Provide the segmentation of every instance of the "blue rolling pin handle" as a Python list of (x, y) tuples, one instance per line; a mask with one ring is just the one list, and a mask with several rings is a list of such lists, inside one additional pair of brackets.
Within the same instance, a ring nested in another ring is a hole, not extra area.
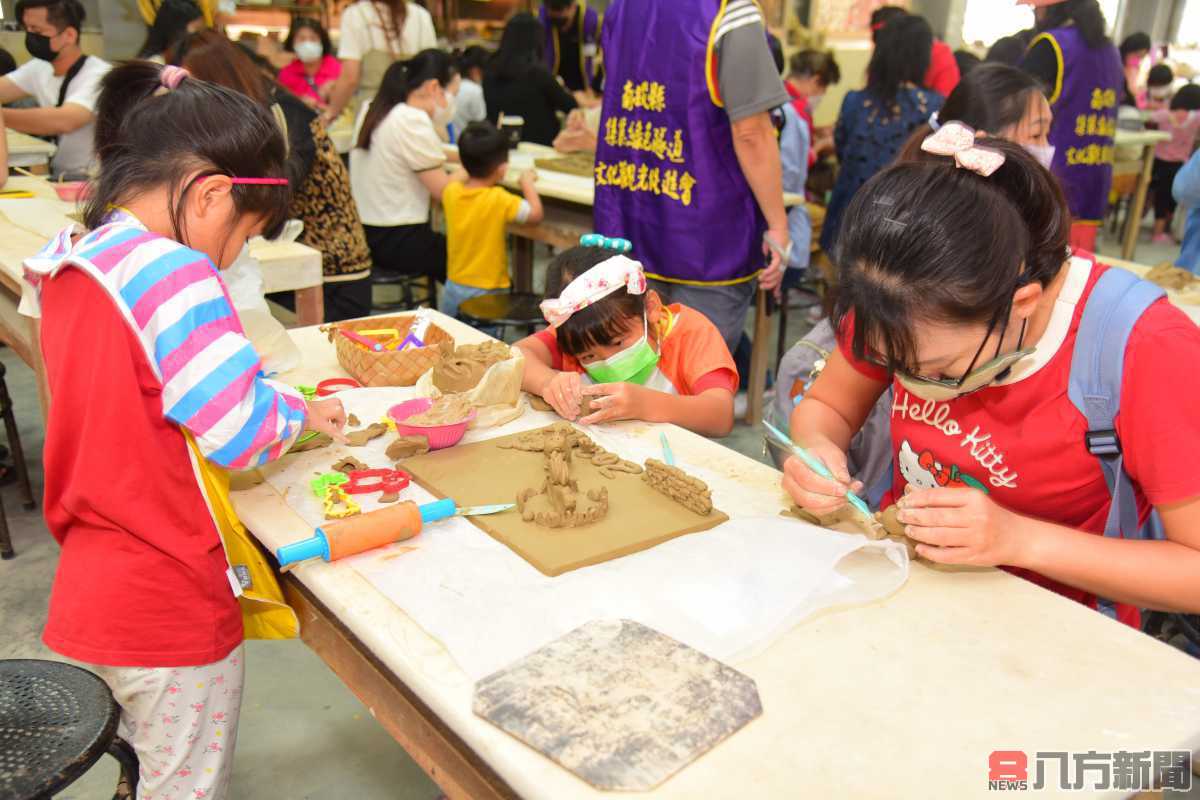
[(452, 517), (457, 513), (457, 507), (454, 500), (450, 498), (445, 499), (430, 503), (420, 505), (418, 509), (420, 513), (423, 524), (426, 524)]
[(280, 567), (313, 558), (319, 557), (328, 562), (330, 558), (330, 553), (328, 541), (322, 529), (317, 527), (314, 536), (279, 548), (275, 554)]

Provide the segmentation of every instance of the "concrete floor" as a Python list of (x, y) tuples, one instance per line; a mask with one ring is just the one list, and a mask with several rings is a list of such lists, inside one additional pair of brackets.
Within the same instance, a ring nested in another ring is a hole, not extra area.
[[(248, 642), (246, 699), (242, 714), (232, 796), (239, 799), (335, 798), (420, 800), (438, 797), (439, 790), (315, 655), (299, 642)], [(45, 529), (40, 510), (23, 511), (13, 485), (1, 490), (17, 557), (0, 565), (0, 658), (59, 658), (42, 645), (39, 637), (59, 549)], [(42, 433), (32, 373), (9, 348), (0, 349), (37, 498), (41, 499)], [(116, 783), (116, 763), (106, 757), (59, 798), (108, 798)], [(764, 459), (761, 434), (741, 423), (722, 443), (755, 459)], [(1139, 260), (1153, 264), (1174, 256), (1145, 242), (1139, 249)], [(802, 313), (794, 313), (788, 338), (790, 347), (807, 329)]]

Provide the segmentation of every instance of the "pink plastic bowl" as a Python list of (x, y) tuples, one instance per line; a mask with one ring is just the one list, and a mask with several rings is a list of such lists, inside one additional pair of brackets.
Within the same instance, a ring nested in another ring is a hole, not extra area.
[(401, 435), (415, 435), (427, 437), (431, 451), (455, 446), (463, 437), (470, 423), (476, 417), (476, 411), (472, 410), (466, 419), (458, 423), (436, 426), (421, 426), (404, 424), (404, 420), (429, 410), (434, 401), (429, 398), (420, 398), (396, 405), (389, 409), (388, 416), (396, 423), (397, 433)]
[(66, 202), (77, 202), (87, 197), (89, 193), (89, 183), (85, 181), (67, 181), (53, 184), (56, 192), (60, 199)]

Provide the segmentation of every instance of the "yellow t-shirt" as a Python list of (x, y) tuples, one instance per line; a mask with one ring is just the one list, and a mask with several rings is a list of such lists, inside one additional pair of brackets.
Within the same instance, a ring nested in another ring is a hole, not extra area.
[(448, 185), (443, 191), (442, 200), (446, 221), (448, 254), (447, 270), (449, 280), (462, 285), (483, 289), (504, 289), (510, 286), (506, 247), (506, 225), (517, 218), (522, 199), (501, 187), (469, 188), (457, 181)]

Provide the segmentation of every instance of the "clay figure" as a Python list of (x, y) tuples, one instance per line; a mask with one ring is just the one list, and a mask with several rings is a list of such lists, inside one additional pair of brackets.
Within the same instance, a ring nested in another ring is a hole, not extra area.
[(367, 465), (351, 456), (348, 456), (331, 465), (331, 470), (337, 472), (341, 472), (348, 475), (350, 473), (356, 471), (361, 471), (369, 469)]
[(645, 461), (645, 472), (642, 478), (652, 487), (689, 509), (702, 516), (707, 516), (713, 509), (710, 490), (704, 482), (690, 476), (678, 467), (669, 466), (654, 458)]
[(608, 514), (608, 492), (606, 488), (584, 492), (582, 497), (588, 501), (586, 505), (581, 502), (581, 494), (577, 481), (571, 478), (572, 453), (575, 448), (583, 449), (585, 443), (595, 452), (594, 444), (567, 423), (531, 433), (513, 440), (513, 448), (531, 452), (541, 452), (545, 460), (546, 477), (540, 489), (528, 488), (517, 493), (516, 502), (523, 520), (548, 528), (578, 527), (596, 522)]
[(419, 435), (400, 436), (387, 447), (386, 456), (391, 460), (395, 461), (423, 454), (429, 452), (428, 438)]
[(364, 428), (346, 434), (347, 443), (351, 446), (358, 447), (365, 446), (368, 442), (385, 434), (389, 431), (387, 424), (381, 422), (379, 423), (374, 423)]
[(352, 413), (347, 416), (346, 424), (347, 426), (356, 428), (361, 425), (361, 421), (359, 419), (355, 414)]

